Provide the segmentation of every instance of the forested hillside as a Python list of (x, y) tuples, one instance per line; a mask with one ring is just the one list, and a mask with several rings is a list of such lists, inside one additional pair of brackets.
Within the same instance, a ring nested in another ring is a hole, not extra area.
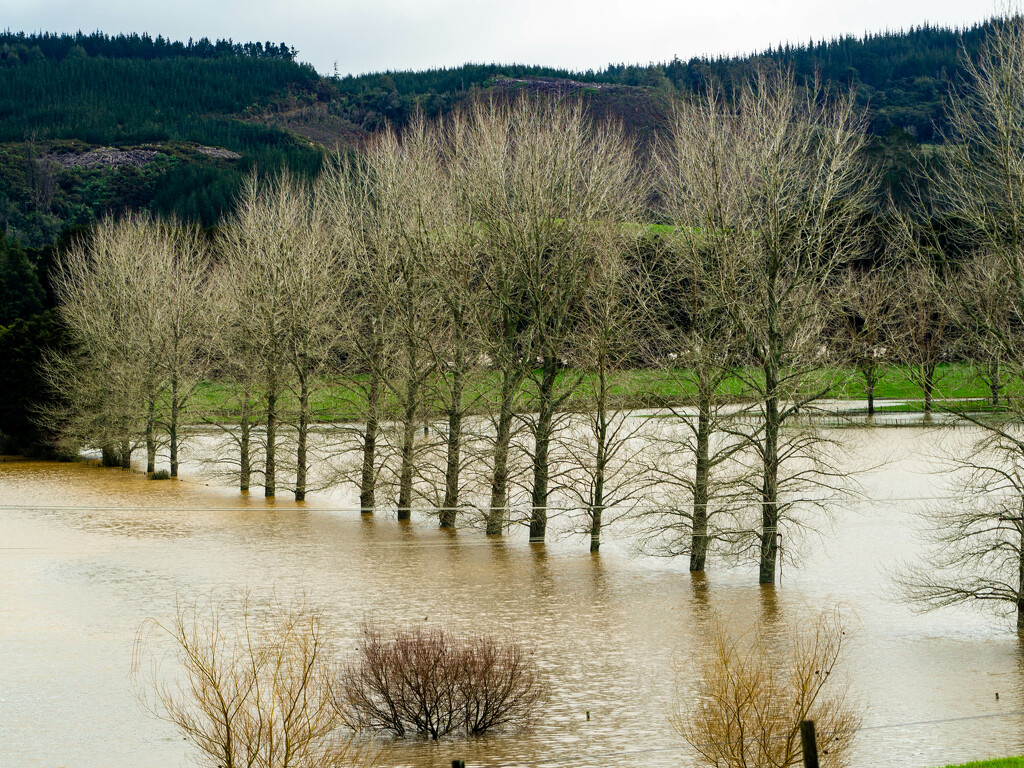
[[(598, 114), (619, 116), (643, 138), (655, 132), (675, 93), (690, 91), (712, 78), (727, 84), (754, 65), (760, 57), (677, 60), (645, 66), (616, 64), (599, 71), (574, 72), (538, 66), (469, 64), (452, 69), (324, 77), (296, 60), (296, 51), (284, 43), (178, 42), (141, 35), (30, 35), (9, 32), (0, 36), (0, 228), (24, 245), (37, 248), (55, 241), (66, 228), (89, 225), (106, 212), (144, 207), (214, 225), (234, 195), (239, 179), (254, 166), (288, 166), (308, 175), (319, 167), (323, 147), (350, 146), (389, 122), (401, 125), (418, 109), (429, 115), (445, 112), (477, 91), (518, 89), (569, 90), (586, 98)], [(957, 81), (961, 51), (973, 51), (984, 34), (983, 26), (961, 31), (925, 26), (905, 32), (890, 32), (773, 49), (760, 56), (789, 63), (801, 78), (819, 75), (842, 89), (853, 85), (869, 116), (871, 131), (880, 137), (896, 127), (922, 142), (934, 141), (943, 125), (943, 97)], [(143, 155), (75, 160), (96, 147), (139, 148)]]
[[(310, 174), (320, 166), (320, 151), (286, 132), (245, 118), (288, 91), (314, 92), (323, 81), (311, 67), (297, 64), (285, 44), (177, 43), (143, 37), (20, 35), (0, 35), (0, 225), (9, 236), (36, 248), (55, 241), (66, 228), (89, 225), (105, 213), (128, 208), (154, 208), (213, 225), (232, 198), (239, 179), (254, 165), (276, 167), (284, 164)], [(110, 153), (105, 157), (85, 154), (96, 147), (140, 148), (143, 153)]]
[(496, 78), (560, 78), (591, 84), (606, 83), (670, 93), (691, 91), (712, 77), (726, 84), (749, 70), (758, 60), (765, 59), (787, 63), (800, 77), (809, 78), (817, 74), (839, 87), (855, 86), (861, 104), (868, 110), (871, 132), (881, 136), (894, 127), (906, 128), (921, 141), (937, 140), (935, 128), (944, 126), (943, 102), (949, 88), (959, 80), (961, 51), (975, 52), (986, 30), (982, 24), (963, 31), (925, 25), (908, 31), (886, 32), (776, 48), (751, 57), (694, 58), (647, 65), (613, 64), (599, 71), (574, 72), (541, 67), (469, 64), (461, 67), (420, 72), (392, 72), (339, 78), (336, 83), (340, 93), (339, 113), (370, 131), (387, 121), (402, 123), (418, 106), (429, 113), (447, 110), (471, 88), (486, 88)]

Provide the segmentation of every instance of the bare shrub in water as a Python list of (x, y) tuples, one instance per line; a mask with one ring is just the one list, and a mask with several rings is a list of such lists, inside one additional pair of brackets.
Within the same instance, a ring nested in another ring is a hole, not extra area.
[(411, 733), (426, 735), (436, 739), (454, 732), (476, 735), (492, 730), (527, 726), (547, 691), (532, 660), (519, 644), (482, 636), (458, 637), (438, 628), (419, 628), (401, 631), (387, 638), (379, 628), (369, 625), (364, 628), (359, 658), (342, 672), (341, 693), (344, 704), (356, 713), (358, 724), (404, 736)]
[[(329, 657), (328, 637), (320, 613), (301, 603), (293, 605), (272, 604), (257, 612), (246, 598), (236, 612), (215, 605), (212, 599), (179, 608), (169, 625), (152, 620), (144, 624), (137, 641), (134, 674), (144, 705), (156, 716), (175, 725), (181, 734), (199, 750), (201, 764), (226, 768), (327, 768), (371, 763), (372, 755), (343, 730), (346, 719), (339, 709)], [(179, 664), (179, 674), (165, 677), (155, 654), (151, 669), (143, 670), (139, 662), (153, 632), (171, 640), (173, 656)]]
[(850, 749), (862, 719), (859, 710), (848, 701), (846, 687), (833, 677), (844, 652), (846, 633), (838, 615), (823, 614), (812, 627), (796, 638), (789, 656), (779, 665), (778, 654), (760, 630), (741, 638), (731, 637), (721, 625), (714, 630), (688, 707), (672, 717), (672, 724), (694, 750), (702, 764), (719, 768), (782, 768), (798, 765), (802, 759), (800, 724), (802, 720), (815, 720), (822, 768), (841, 768), (848, 764)]

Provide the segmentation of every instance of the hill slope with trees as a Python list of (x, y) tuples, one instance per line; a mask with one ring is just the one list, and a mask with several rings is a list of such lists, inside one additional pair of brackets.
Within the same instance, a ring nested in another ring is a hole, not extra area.
[[(853, 86), (876, 136), (898, 129), (923, 142), (935, 141), (944, 124), (943, 100), (960, 76), (960, 55), (975, 50), (986, 32), (981, 25), (962, 31), (929, 26), (773, 49), (756, 56), (678, 60), (645, 66), (617, 64), (583, 73), (538, 66), (468, 64), (457, 68), (326, 77), (296, 60), (297, 52), (284, 43), (178, 42), (145, 35), (67, 35), (10, 33), (0, 34), (0, 228), (27, 247), (39, 247), (55, 242), (65, 229), (90, 225), (106, 212), (145, 208), (213, 226), (229, 206), (241, 178), (254, 167), (288, 167), (305, 175), (317, 172), (325, 147), (350, 147), (387, 124), (404, 125), (417, 110), (429, 115), (444, 113), (481, 93), (554, 89), (581, 95), (599, 115), (616, 116), (641, 137), (649, 137), (662, 124), (674, 94), (691, 91), (712, 78), (728, 84), (763, 59), (786, 62), (800, 78), (819, 77), (841, 89)], [(136, 148), (148, 151), (145, 161), (92, 163), (75, 159), (98, 147)]]

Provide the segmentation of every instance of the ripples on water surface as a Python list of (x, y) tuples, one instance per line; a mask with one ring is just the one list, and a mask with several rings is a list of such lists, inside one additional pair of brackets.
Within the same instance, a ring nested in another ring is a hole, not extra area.
[[(1008, 622), (964, 609), (917, 615), (888, 599), (884, 566), (918, 551), (913, 536), (919, 502), (850, 504), (798, 567), (787, 567), (780, 588), (758, 588), (755, 566), (728, 568), (713, 563), (706, 579), (691, 579), (684, 562), (632, 557), (625, 543), (607, 543), (599, 557), (590, 557), (578, 538), (531, 547), (520, 535), (492, 543), (476, 532), (444, 535), (427, 518), (401, 528), (393, 519), (363, 520), (324, 509), (353, 501), (341, 496), (316, 500), (302, 507), (280, 499), (269, 509), (264, 500), (190, 482), (153, 482), (136, 475), (84, 465), (10, 462), (0, 468), (0, 766), (167, 768), (186, 764), (186, 745), (167, 724), (147, 718), (132, 694), (128, 676), (135, 633), (146, 617), (170, 618), (177, 598), (193, 599), (220, 587), (257, 594), (305, 592), (330, 611), (348, 648), (354, 646), (359, 622), (370, 616), (386, 622), (436, 622), (456, 630), (510, 632), (533, 645), (552, 686), (552, 697), (535, 732), (432, 745), (415, 740), (397, 744), (386, 764), (446, 767), (454, 756), (482, 765), (676, 766), (693, 764), (668, 722), (677, 694), (673, 669), (699, 653), (709, 616), (717, 613), (739, 628), (761, 618), (781, 638), (824, 608), (840, 602), (857, 622), (847, 666), (853, 694), (867, 705), (866, 726), (1024, 710), (1024, 654)], [(1016, 715), (986, 720), (866, 730), (859, 736), (853, 765), (913, 767), (1024, 752), (1024, 717)], [(925, 471), (939, 433), (918, 429), (846, 430), (866, 462), (897, 458), (861, 478), (866, 494), (874, 498), (941, 494), (943, 478)]]

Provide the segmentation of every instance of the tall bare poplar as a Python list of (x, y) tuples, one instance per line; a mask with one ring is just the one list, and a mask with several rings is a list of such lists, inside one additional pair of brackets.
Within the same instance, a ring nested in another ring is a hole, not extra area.
[(443, 450), (440, 494), (436, 494), (440, 528), (455, 528), (459, 508), (465, 505), (466, 470), (479, 458), (474, 448), (480, 436), (467, 432), (467, 418), (483, 397), (481, 378), (486, 368), (483, 337), (485, 281), (480, 225), (473, 219), (472, 191), (467, 184), (465, 136), (469, 130), (465, 115), (457, 114), (434, 127), (443, 163), (437, 166), (423, 166), (431, 171), (431, 178), (422, 180), (429, 195), (433, 222), (426, 262), (435, 308), (425, 340), (433, 362), (434, 375), (431, 379), (429, 396), (444, 417), (444, 423), (438, 425), (439, 442)]
[(863, 382), (868, 401), (868, 417), (874, 416), (875, 407), (875, 390), (888, 371), (887, 366), (894, 360), (899, 360), (900, 342), (899, 333), (905, 305), (900, 293), (901, 283), (899, 274), (888, 264), (867, 268), (850, 268), (839, 285), (836, 299), (839, 303), (837, 324), (840, 342), (844, 348), (844, 357), (852, 361)]
[(452, 134), (454, 162), (453, 170), (466, 194), (471, 218), (479, 228), (482, 263), (482, 296), (480, 304), (479, 325), (485, 356), (497, 379), (497, 407), (492, 415), (493, 429), (489, 477), (489, 503), (485, 514), (487, 535), (501, 535), (506, 524), (513, 440), (517, 425), (516, 416), (522, 397), (522, 385), (527, 372), (528, 345), (520, 263), (522, 253), (505, 245), (502, 218), (503, 202), (508, 194), (508, 181), (514, 118), (513, 110), (492, 103), (478, 105), (463, 116), (456, 115)]
[(922, 390), (924, 414), (932, 414), (934, 407), (934, 400), (943, 377), (938, 365), (950, 357), (953, 330), (953, 316), (948, 299), (943, 296), (948, 281), (931, 258), (923, 256), (908, 260), (901, 272), (896, 292), (900, 320), (896, 327), (897, 348), (910, 379)]
[(481, 226), (488, 261), (495, 337), (502, 339), (497, 363), (508, 371), (503, 377), (491, 509), (507, 504), (506, 461), (514, 398), (524, 375), (531, 381), (532, 474), (530, 536), (535, 542), (545, 539), (550, 481), (549, 455), (557, 412), (580, 379), (559, 375), (587, 288), (590, 259), (609, 228), (620, 227), (632, 209), (632, 151), (619, 127), (593, 124), (580, 103), (554, 99), (537, 101), (520, 99), (507, 106), (480, 103), (471, 116), (466, 142), (476, 148), (469, 162), (477, 188), (474, 203)]
[(659, 463), (659, 473), (668, 487), (682, 489), (692, 502), (686, 512), (673, 503), (645, 515), (644, 527), (655, 551), (689, 555), (691, 571), (704, 571), (709, 546), (723, 533), (711, 521), (735, 491), (735, 483), (725, 481), (724, 468), (744, 443), (735, 437), (735, 393), (725, 389), (737, 365), (747, 360), (739, 330), (731, 315), (733, 297), (723, 290), (738, 255), (746, 249), (748, 233), (737, 226), (744, 219), (748, 170), (744, 134), (720, 91), (711, 86), (703, 95), (676, 105), (668, 131), (656, 151), (657, 189), (661, 213), (672, 229), (653, 242), (647, 263), (648, 294), (644, 306), (649, 320), (647, 357), (681, 394), (681, 405), (669, 407), (677, 428), (662, 436), (668, 459)]
[(340, 309), (339, 340), (343, 349), (336, 358), (332, 378), (360, 405), (355, 415), (361, 421), (354, 428), (360, 457), (356, 480), (362, 515), (372, 515), (377, 505), (377, 487), (382, 461), (380, 438), (385, 411), (385, 377), (392, 357), (393, 317), (386, 282), (379, 281), (380, 262), (395, 246), (396, 235), (390, 223), (386, 197), (376, 193), (377, 182), (364, 157), (350, 158), (338, 155), (321, 175), (319, 190), (323, 200), (323, 211), (333, 230), (332, 242), (348, 276), (348, 294)]
[[(631, 412), (637, 404), (621, 397), (623, 386), (637, 373), (629, 368), (638, 360), (645, 316), (639, 309), (647, 295), (639, 275), (642, 252), (636, 246), (641, 233), (638, 227), (618, 227), (607, 230), (610, 237), (605, 246), (596, 250), (588, 279), (589, 289), (582, 308), (579, 327), (570, 346), (570, 361), (586, 374), (580, 399), (588, 408), (585, 414), (570, 418), (562, 443), (567, 446), (568, 460), (564, 493), (579, 506), (582, 533), (588, 536), (590, 553), (599, 552), (603, 530), (613, 521), (630, 513), (642, 501), (655, 480), (650, 451), (649, 421)], [(645, 188), (639, 178), (635, 186), (638, 196)]]
[[(334, 305), (339, 274), (332, 261), (334, 251), (317, 200), (309, 186), (286, 174), (270, 180), (249, 176), (233, 216), (225, 225), (220, 243), (226, 271), (233, 278), (227, 282), (234, 352), (242, 357), (251, 372), (262, 407), (264, 434), (264, 495), (274, 496), (278, 487), (279, 449), (290, 406), (295, 415), (294, 424), (296, 499), (305, 498), (308, 461), (307, 446), (310, 418), (310, 396), (334, 333)], [(287, 402), (289, 392), (296, 404)]]
[(818, 374), (827, 360), (822, 354), (821, 331), (825, 324), (823, 293), (839, 267), (857, 256), (864, 241), (859, 227), (871, 192), (871, 178), (860, 157), (865, 139), (852, 94), (836, 98), (813, 83), (802, 89), (787, 70), (763, 69), (751, 80), (741, 85), (735, 104), (722, 103), (733, 127), (727, 133), (740, 163), (739, 174), (747, 182), (738, 189), (738, 199), (730, 205), (736, 218), (726, 225), (730, 247), (722, 250), (725, 301), (757, 372), (744, 377), (758, 402), (760, 424), (749, 443), (759, 458), (760, 488), (759, 582), (774, 583), (778, 554), (778, 536), (790, 505), (780, 494), (780, 472), (787, 457), (795, 458), (794, 451), (781, 446), (783, 424), (830, 390)]
[(182, 439), (181, 426), (196, 389), (209, 370), (210, 357), (209, 346), (213, 300), (210, 283), (211, 273), (208, 241), (195, 227), (172, 222), (164, 231), (172, 246), (171, 251), (159, 250), (168, 259), (164, 264), (154, 265), (163, 277), (159, 323), (163, 342), (159, 362), (165, 393), (163, 397), (171, 477), (178, 475)]

